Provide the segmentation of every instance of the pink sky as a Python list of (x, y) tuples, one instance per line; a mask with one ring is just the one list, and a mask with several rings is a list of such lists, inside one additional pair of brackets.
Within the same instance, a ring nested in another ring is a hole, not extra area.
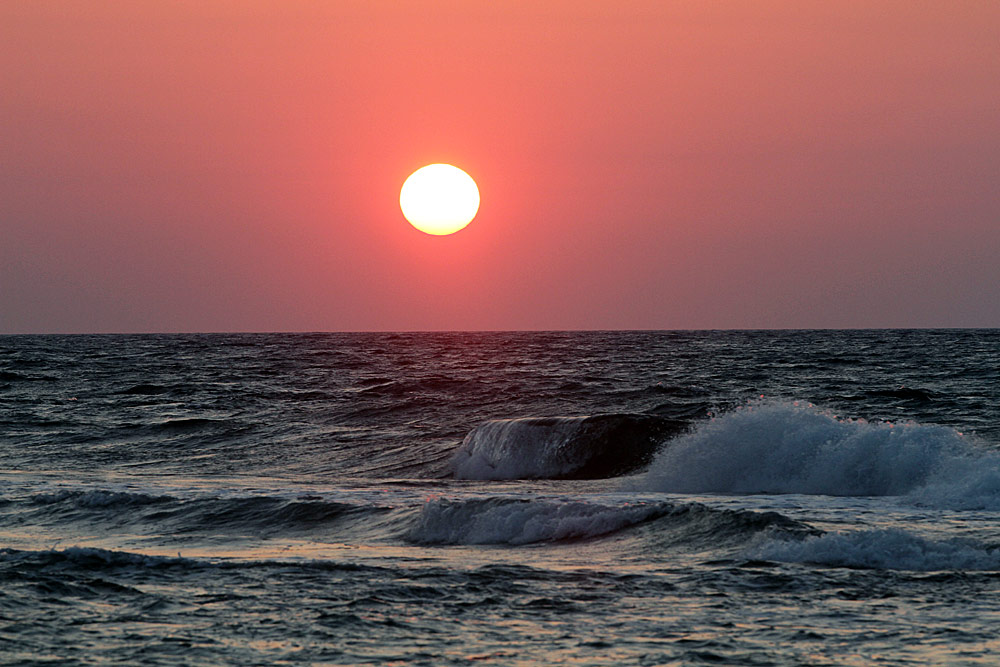
[[(32, 2), (0, 3), (0, 332), (54, 332), (1000, 326), (1000, 3), (990, 0), (924, 1), (586, 2), (347, 1)], [(475, 222), (452, 237), (430, 237), (409, 227), (398, 209), (398, 190), (410, 171), (431, 162), (450, 162), (468, 171), (479, 184), (483, 202)]]

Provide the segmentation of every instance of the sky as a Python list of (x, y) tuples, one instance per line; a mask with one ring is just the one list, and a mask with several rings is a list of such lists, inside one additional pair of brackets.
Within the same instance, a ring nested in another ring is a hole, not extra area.
[[(421, 330), (1000, 327), (1000, 1), (744, 0), (569, 1), (367, 0), (198, 0), (173, 2), (14, 0), (0, 4), (0, 333)], [(452, 236), (429, 236), (409, 226), (399, 210), (399, 188), (413, 170), (436, 161), (457, 165), (474, 177), (482, 194), (478, 217)]]

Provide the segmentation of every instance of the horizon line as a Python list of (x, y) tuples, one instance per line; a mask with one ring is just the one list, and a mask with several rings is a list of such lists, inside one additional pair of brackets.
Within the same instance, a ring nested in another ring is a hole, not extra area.
[(762, 328), (758, 327), (716, 328), (639, 328), (605, 329), (601, 328), (587, 329), (410, 329), (390, 330), (370, 329), (342, 330), (267, 330), (149, 331), (86, 331), (64, 332), (57, 331), (29, 332), (0, 332), (0, 337), (19, 336), (158, 336), (211, 335), (320, 335), (343, 334), (378, 334), (389, 335), (412, 334), (477, 334), (576, 333), (689, 333), (730, 332), (823, 332), (850, 331), (854, 332), (873, 331), (993, 331), (1000, 330), (1000, 326), (933, 326), (929, 327), (909, 326), (897, 327), (887, 326), (875, 327), (784, 327)]

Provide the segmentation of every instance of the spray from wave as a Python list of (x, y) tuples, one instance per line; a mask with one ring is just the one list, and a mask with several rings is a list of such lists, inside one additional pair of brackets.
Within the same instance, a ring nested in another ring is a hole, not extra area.
[(905, 496), (916, 504), (957, 509), (1000, 509), (1000, 455), (978, 446), (958, 431), (944, 426), (879, 422), (842, 418), (804, 402), (755, 402), (702, 423), (690, 433), (671, 441), (658, 455), (644, 475), (629, 482), (639, 489), (681, 493), (790, 494), (814, 494), (844, 496)]

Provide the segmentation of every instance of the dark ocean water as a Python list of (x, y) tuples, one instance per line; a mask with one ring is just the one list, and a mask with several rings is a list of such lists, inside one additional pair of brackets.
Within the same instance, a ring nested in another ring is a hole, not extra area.
[(11, 664), (269, 665), (286, 663), (431, 665), (658, 664), (821, 665), (994, 664), (1000, 651), (1000, 514), (1000, 330), (903, 331), (653, 332), (26, 336), (0, 336), (0, 663)]

